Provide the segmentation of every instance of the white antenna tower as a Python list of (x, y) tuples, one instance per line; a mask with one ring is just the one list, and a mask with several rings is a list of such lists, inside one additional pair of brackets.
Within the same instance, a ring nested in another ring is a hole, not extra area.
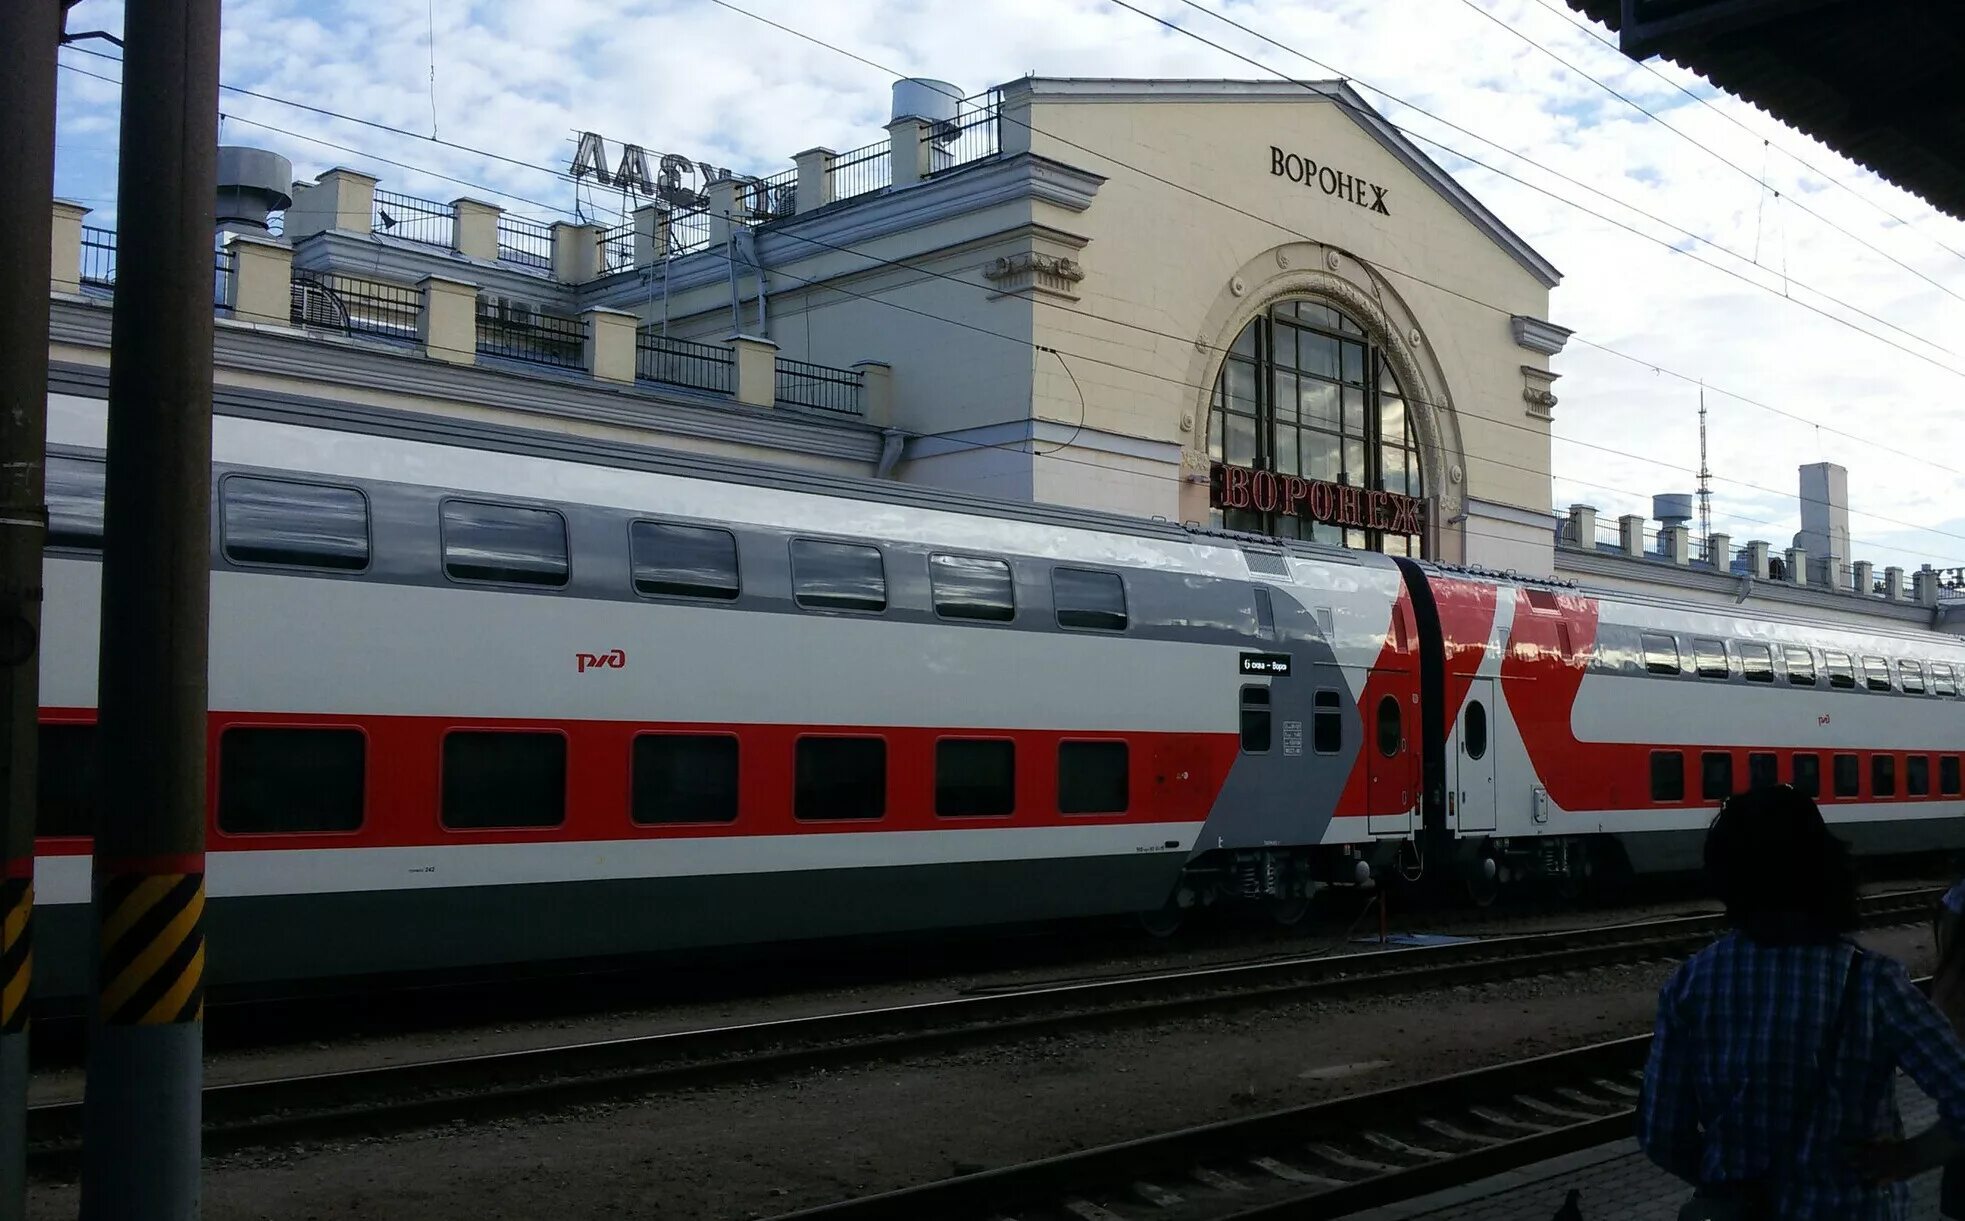
[(1707, 559), (1711, 562), (1723, 564), (1725, 557), (1711, 556), (1711, 473), (1708, 462), (1707, 441), (1707, 412), (1703, 384), (1700, 388), (1699, 411), (1699, 440), (1700, 462), (1698, 474), (1698, 493), (1701, 535), (1706, 539)]

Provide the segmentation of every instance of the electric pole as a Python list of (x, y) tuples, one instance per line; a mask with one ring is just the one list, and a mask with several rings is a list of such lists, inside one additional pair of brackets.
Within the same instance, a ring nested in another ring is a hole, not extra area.
[(219, 0), (130, 0), (125, 11), (117, 280), (112, 324), (98, 694), (102, 789), (92, 873), (98, 956), (88, 1046), (81, 1215), (84, 1221), (190, 1221), (198, 1216), (202, 1065), (204, 852), (214, 251)]
[(64, 9), (61, 0), (18, 0), (0, 5), (0, 134), (0, 307), (0, 687), (4, 688), (4, 729), (0, 729), (0, 958), (0, 1219), (23, 1219), (26, 1207), (25, 1142), (34, 834), (38, 797), (39, 640), (46, 513), (44, 496), (49, 320), (50, 257), (57, 55)]

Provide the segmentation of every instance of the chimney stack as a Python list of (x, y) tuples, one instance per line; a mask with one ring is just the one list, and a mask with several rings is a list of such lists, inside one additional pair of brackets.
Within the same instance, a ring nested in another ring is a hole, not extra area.
[(1801, 531), (1794, 536), (1794, 545), (1812, 556), (1847, 561), (1850, 557), (1847, 469), (1838, 464), (1823, 462), (1800, 466), (1799, 479)]

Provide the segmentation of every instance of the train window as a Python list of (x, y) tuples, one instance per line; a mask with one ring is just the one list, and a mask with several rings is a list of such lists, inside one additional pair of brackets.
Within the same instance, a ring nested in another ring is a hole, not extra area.
[(38, 797), (35, 834), (41, 837), (86, 836), (93, 834), (99, 782), (95, 724), (41, 724), (38, 733)]
[(1129, 624), (1124, 584), (1118, 574), (1057, 567), (1053, 572), (1053, 593), (1056, 619), (1059, 627), (1113, 631), (1123, 631)]
[(1826, 650), (1823, 657), (1831, 688), (1847, 689), (1855, 687), (1855, 680), (1853, 662), (1848, 654)]
[(105, 463), (100, 459), (47, 455), (45, 469), (45, 498), (49, 515), (45, 546), (100, 550), (102, 544), (106, 477)]
[(1341, 695), (1337, 690), (1321, 689), (1315, 692), (1313, 722), (1313, 750), (1319, 754), (1335, 754), (1341, 752), (1343, 745), (1343, 719)]
[(1240, 731), (1241, 749), (1248, 753), (1266, 753), (1271, 747), (1271, 693), (1268, 687), (1251, 685), (1241, 688), (1240, 711)]
[(1949, 663), (1931, 663), (1930, 667), (1933, 693), (1942, 696), (1957, 696), (1958, 690), (1954, 669)]
[(1898, 665), (1900, 686), (1905, 693), (1922, 694), (1925, 689), (1922, 663), (1910, 660), (1899, 660)]
[(649, 521), (634, 521), (630, 528), (631, 573), (635, 592), (646, 595), (732, 600), (740, 595), (737, 541), (732, 533), (722, 529)]
[(1016, 804), (1015, 743), (1007, 739), (942, 739), (936, 743), (935, 806), (938, 816), (1003, 816), (1013, 814)]
[(567, 789), (566, 738), (561, 733), (537, 731), (458, 731), (446, 733), (442, 746), (441, 821), (446, 829), (489, 829), (557, 826), (564, 821)]
[(1866, 656), (1862, 659), (1865, 682), (1869, 690), (1888, 691), (1892, 689), (1890, 670), (1886, 659), (1874, 656)]
[(1930, 795), (1930, 758), (1924, 755), (1911, 755), (1905, 759), (1905, 789), (1908, 796), (1917, 797)]
[(1834, 793), (1837, 798), (1859, 796), (1861, 789), (1861, 773), (1859, 756), (1852, 754), (1837, 754), (1832, 757)]
[(886, 610), (887, 596), (882, 557), (877, 546), (797, 539), (791, 542), (791, 559), (795, 602), (801, 607), (876, 613)]
[(359, 829), (364, 818), (365, 738), (357, 729), (271, 728), (228, 728), (220, 737), (217, 815), (219, 830), (229, 834), (344, 832)]
[(1123, 813), (1129, 805), (1129, 753), (1127, 743), (1120, 741), (1066, 741), (1060, 743), (1058, 758), (1058, 798), (1060, 811), (1066, 814)]
[(1275, 620), (1271, 592), (1265, 587), (1257, 586), (1252, 590), (1258, 628), (1261, 635), (1273, 638), (1275, 634)]
[(739, 804), (739, 741), (728, 733), (703, 735), (646, 733), (634, 737), (631, 750), (631, 820), (638, 825), (728, 823), (737, 819)]
[(1871, 796), (1876, 797), (1893, 797), (1896, 791), (1896, 760), (1893, 755), (1877, 754), (1872, 757), (1872, 787)]
[(1462, 741), (1465, 750), (1470, 759), (1478, 760), (1484, 757), (1488, 744), (1488, 719), (1484, 704), (1478, 700), (1470, 700), (1464, 715)]
[(1796, 646), (1786, 646), (1784, 653), (1788, 674), (1788, 681), (1795, 685), (1815, 685), (1817, 680), (1814, 653), (1807, 648)]
[(1651, 796), (1654, 802), (1678, 802), (1683, 800), (1685, 791), (1683, 754), (1677, 751), (1653, 751), (1650, 757)]
[(566, 585), (570, 569), (565, 521), (558, 512), (514, 505), (462, 500), (445, 500), (441, 509), (443, 561), (447, 575), (455, 579), (546, 586)]
[(369, 558), (369, 515), (367, 498), (357, 489), (237, 475), (227, 477), (220, 482), (221, 536), (223, 555), (232, 562), (295, 566), (356, 572), (367, 567)]
[(1676, 640), (1672, 636), (1654, 633), (1642, 633), (1641, 639), (1646, 671), (1657, 674), (1679, 674), (1681, 669)]
[(1704, 799), (1721, 800), (1733, 794), (1733, 758), (1730, 752), (1703, 752), (1701, 756), (1701, 794)]
[(1772, 653), (1767, 645), (1754, 643), (1741, 643), (1736, 646), (1741, 660), (1743, 676), (1747, 681), (1771, 683), (1774, 679)]
[(1812, 799), (1821, 796), (1820, 760), (1818, 755), (1811, 753), (1796, 753), (1793, 758), (1792, 764), (1793, 774), (1793, 785), (1798, 792)]
[(1708, 638), (1695, 638), (1693, 643), (1696, 674), (1702, 677), (1727, 678), (1731, 672), (1724, 641)]
[(1402, 723), (1400, 703), (1396, 696), (1386, 695), (1380, 701), (1377, 709), (1376, 724), (1378, 749), (1383, 756), (1391, 757), (1397, 754), (1401, 747), (1402, 737)]
[(935, 554), (930, 557), (929, 569), (935, 608), (938, 614), (951, 618), (1006, 622), (1014, 619), (1015, 609), (1012, 573), (1009, 564), (1002, 560)]
[(1772, 753), (1754, 752), (1748, 754), (1748, 788), (1770, 787), (1779, 783), (1778, 756)]
[(1955, 755), (1940, 756), (1939, 765), (1939, 780), (1941, 795), (1952, 796), (1959, 795), (1961, 791), (1961, 758)]
[(801, 820), (878, 819), (884, 816), (887, 784), (885, 739), (874, 737), (810, 737), (797, 740), (795, 751), (795, 817)]

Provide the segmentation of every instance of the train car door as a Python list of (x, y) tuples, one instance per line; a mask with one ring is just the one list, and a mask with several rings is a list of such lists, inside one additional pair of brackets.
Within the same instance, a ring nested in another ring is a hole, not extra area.
[(1419, 728), (1416, 707), (1408, 708), (1400, 693), (1410, 685), (1405, 675), (1385, 674), (1382, 681), (1377, 673), (1366, 690), (1378, 692), (1365, 712), (1366, 731), (1363, 751), (1367, 758), (1368, 790), (1367, 794), (1368, 832), (1372, 835), (1410, 835), (1416, 790), (1414, 775), (1415, 746)]
[(1452, 790), (1459, 832), (1493, 831), (1497, 825), (1494, 750), (1494, 678), (1474, 678), (1460, 712), (1452, 758), (1454, 773)]

